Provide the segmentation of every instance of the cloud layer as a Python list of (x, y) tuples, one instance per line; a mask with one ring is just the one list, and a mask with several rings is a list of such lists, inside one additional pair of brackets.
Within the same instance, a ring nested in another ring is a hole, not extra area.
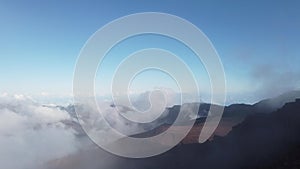
[(63, 122), (65, 120), (71, 120), (70, 116), (67, 112), (56, 107), (48, 107), (38, 104), (28, 97), (21, 95), (8, 96), (7, 94), (0, 97), (0, 160), (1, 168), (24, 169), (32, 169), (39, 168), (50, 160), (62, 157), (74, 152), (77, 150), (78, 143), (75, 138), (76, 132), (71, 128), (66, 126)]

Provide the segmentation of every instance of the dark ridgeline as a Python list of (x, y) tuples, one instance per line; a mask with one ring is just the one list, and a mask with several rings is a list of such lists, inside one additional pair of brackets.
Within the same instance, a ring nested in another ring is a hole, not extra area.
[[(118, 157), (98, 149), (92, 149), (70, 157), (54, 164), (49, 168), (79, 169), (83, 168), (90, 169), (116, 169), (118, 168), (127, 169), (214, 169), (287, 169), (300, 168), (300, 99), (297, 99), (295, 102), (287, 103), (280, 109), (271, 113), (258, 113), (249, 115), (243, 122), (234, 127), (232, 131), (225, 137), (215, 137), (212, 141), (208, 141), (202, 144), (186, 144), (180, 145), (165, 153), (154, 157), (143, 159), (130, 159)], [(103, 164), (103, 159), (106, 159)]]
[(122, 168), (133, 168), (174, 169), (182, 169), (186, 168), (193, 169), (262, 169), (285, 169), (300, 168), (300, 98), (294, 102), (288, 103), (279, 110), (269, 114), (254, 114), (246, 118), (244, 122), (238, 125), (225, 137), (216, 137), (213, 141), (209, 141), (203, 144), (190, 144), (178, 146), (164, 154), (152, 158), (136, 160), (120, 160)]
[(192, 169), (193, 168), (197, 169), (201, 168), (206, 169), (243, 169), (247, 168), (251, 169), (260, 168), (284, 168), (288, 169), (295, 168), (300, 168), (300, 98), (296, 102), (288, 103), (282, 108), (275, 112), (268, 114), (254, 114), (246, 118), (244, 122), (238, 125), (226, 136), (222, 138), (220, 137), (216, 138), (212, 141), (201, 144), (191, 144), (179, 146), (166, 153), (159, 156), (140, 160), (131, 160), (132, 164), (131, 167), (160, 169), (169, 168), (179, 169), (188, 168)]

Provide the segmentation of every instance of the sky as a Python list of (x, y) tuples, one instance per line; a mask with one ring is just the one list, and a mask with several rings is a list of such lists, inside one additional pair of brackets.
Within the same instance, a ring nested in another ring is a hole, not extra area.
[[(227, 82), (227, 96), (228, 102), (243, 102), (252, 103), (263, 98), (272, 97), (278, 94), (291, 90), (299, 89), (300, 85), (300, 50), (299, 46), (300, 42), (300, 2), (296, 0), (284, 1), (229, 1), (174, 1), (170, 0), (160, 1), (153, 0), (149, 1), (73, 1), (69, 0), (63, 1), (54, 0), (41, 2), (37, 0), (21, 1), (2, 0), (0, 6), (0, 93), (12, 93), (58, 97), (70, 96), (72, 92), (72, 85), (73, 75), (77, 58), (82, 47), (93, 33), (106, 24), (122, 16), (142, 12), (161, 12), (176, 15), (187, 20), (195, 25), (206, 34), (216, 49), (224, 66)], [(185, 50), (169, 38), (150, 36), (144, 36), (149, 45), (165, 45), (164, 47), (179, 53)], [(111, 76), (100, 72), (97, 76), (100, 84)], [(173, 80), (162, 74), (156, 76), (152, 71), (151, 76), (166, 79), (166, 85)], [(132, 85), (139, 90), (139, 82), (147, 81), (147, 78), (137, 77), (136, 83)], [(143, 88), (158, 86), (149, 77), (151, 83), (144, 83)], [(139, 37), (132, 39), (131, 46), (135, 49)], [(192, 64), (193, 60), (185, 58), (187, 62), (191, 62), (192, 69), (202, 69)], [(159, 43), (150, 43), (154, 39), (159, 39)], [(107, 63), (114, 63), (107, 58)], [(197, 80), (206, 85), (205, 81)], [(108, 72), (113, 68), (107, 67)], [(199, 79), (203, 76), (199, 74)]]

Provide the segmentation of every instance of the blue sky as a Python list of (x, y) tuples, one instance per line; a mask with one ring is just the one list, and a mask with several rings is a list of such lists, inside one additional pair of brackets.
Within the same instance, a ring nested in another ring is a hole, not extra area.
[(17, 93), (36, 95), (43, 93), (49, 93), (53, 95), (69, 95), (72, 91), (72, 81), (75, 64), (80, 50), (90, 36), (97, 30), (114, 19), (130, 14), (140, 12), (163, 12), (173, 14), (188, 20), (200, 28), (212, 42), (219, 54), (224, 66), (227, 79), (228, 99), (233, 101), (250, 102), (266, 97), (270, 97), (288, 90), (298, 89), (300, 85), (299, 79), (300, 75), (300, 32), (300, 2), (296, 0), (286, 1), (182, 1), (175, 2), (171, 0), (161, 1), (101, 1), (97, 2), (89, 1), (11, 1), (5, 0), (0, 2), (0, 71), (1, 83), (0, 92)]

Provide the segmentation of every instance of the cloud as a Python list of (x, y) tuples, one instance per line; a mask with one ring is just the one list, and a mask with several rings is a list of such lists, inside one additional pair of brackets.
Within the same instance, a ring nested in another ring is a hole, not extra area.
[[(75, 105), (77, 113), (79, 114), (79, 119), (85, 130), (92, 135), (92, 138), (106, 142), (107, 141), (113, 141), (121, 138), (116, 138), (111, 140), (107, 140), (107, 138), (101, 137), (101, 133), (111, 131), (117, 131), (125, 136), (133, 135), (151, 130), (156, 127), (162, 124), (166, 121), (165, 117), (168, 115), (169, 111), (166, 107), (172, 107), (176, 102), (176, 100), (180, 100), (176, 93), (170, 90), (166, 89), (160, 89), (160, 93), (156, 88), (154, 92), (146, 91), (146, 92), (129, 96), (131, 100), (131, 103), (127, 104), (129, 102), (123, 102), (122, 98), (118, 98), (113, 101), (109, 100), (97, 99), (98, 107), (97, 107), (89, 102), (90, 98), (82, 99), (83, 103)], [(144, 118), (150, 119), (150, 121), (144, 122)], [(178, 102), (180, 105), (180, 101), (177, 101)]]
[(69, 113), (56, 107), (46, 107), (35, 102), (30, 98), (23, 95), (16, 95), (12, 96), (4, 95), (0, 97), (0, 160), (1, 168), (26, 169), (32, 169), (39, 168), (46, 163), (51, 160), (65, 156), (76, 151), (78, 146), (78, 143), (76, 139), (75, 131), (71, 128), (67, 127), (62, 121), (67, 120), (71, 120)]
[(258, 97), (263, 98), (270, 98), (288, 91), (299, 89), (300, 85), (300, 74), (299, 72), (289, 71), (283, 70), (274, 66), (268, 65), (260, 65), (255, 67), (251, 73), (253, 87), (257, 88), (256, 89), (255, 95)]
[[(99, 133), (111, 131), (116, 130), (124, 135), (132, 135), (150, 130), (157, 126), (159, 120), (151, 123), (137, 123), (129, 120), (123, 115), (127, 113), (137, 114), (141, 114), (141, 112), (138, 112), (124, 105), (113, 105), (110, 101), (106, 101), (98, 100), (99, 110), (95, 107), (87, 103), (78, 105), (75, 105), (77, 113), (79, 114), (79, 119), (81, 123), (84, 127), (84, 129), (90, 133), (96, 133), (92, 136), (98, 139), (102, 139), (106, 140), (108, 138), (98, 138), (97, 135), (101, 135)], [(161, 118), (165, 116), (161, 116)], [(109, 140), (112, 141), (114, 140)]]
[[(97, 108), (86, 105), (71, 105), (66, 107), (55, 105), (43, 105), (34, 100), (30, 97), (23, 95), (12, 95), (6, 94), (0, 96), (0, 163), (2, 168), (25, 169), (35, 169), (44, 168), (49, 162), (54, 161), (76, 153), (82, 149), (89, 148), (93, 143), (88, 139), (75, 118), (74, 108), (84, 113), (78, 118), (82, 123), (86, 124), (89, 129), (96, 132), (106, 132), (113, 129), (104, 125), (106, 121), (115, 129), (126, 135), (132, 135), (150, 130), (163, 123), (166, 119), (164, 119), (169, 113), (168, 109), (164, 110), (161, 116), (157, 119), (150, 123), (134, 123), (130, 121), (122, 116), (127, 112), (132, 110), (129, 105), (119, 105), (111, 106), (112, 102), (100, 100), (99, 105), (104, 116), (100, 116)], [(148, 108), (150, 92), (146, 92), (136, 97), (134, 101), (144, 108)], [(165, 96), (168, 101), (165, 106), (171, 106), (175, 103), (172, 99), (178, 95), (167, 91)], [(160, 104), (160, 96), (151, 100), (153, 105)], [(142, 113), (140, 112), (132, 112), (135, 113)], [(103, 163), (107, 162), (104, 159)]]

